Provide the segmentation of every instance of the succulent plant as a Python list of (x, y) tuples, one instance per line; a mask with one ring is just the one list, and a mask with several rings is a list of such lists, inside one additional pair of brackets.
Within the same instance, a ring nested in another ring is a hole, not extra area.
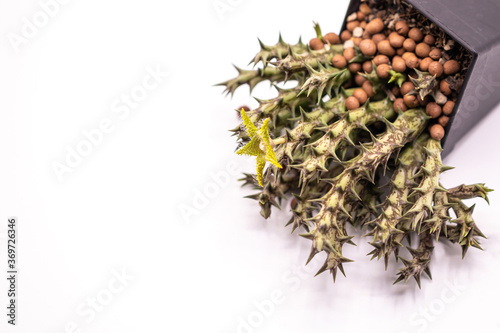
[[(221, 84), (232, 95), (237, 88), (247, 84), (251, 90), (260, 82), (269, 81), (277, 91), (277, 97), (270, 100), (257, 100), (259, 106), (251, 111), (240, 110), (243, 122), (233, 131), (239, 142), (238, 154), (249, 154), (257, 157), (257, 175), (244, 174), (244, 185), (252, 186), (257, 192), (249, 197), (258, 201), (264, 218), (270, 217), (272, 205), (279, 208), (284, 200), (291, 199), (291, 217), (288, 223), (293, 231), (302, 230), (301, 236), (311, 240), (312, 246), (308, 262), (318, 253), (325, 252), (327, 257), (319, 272), (330, 271), (335, 279), (338, 268), (344, 275), (343, 264), (353, 261), (343, 256), (344, 244), (354, 244), (345, 227), (350, 224), (364, 230), (374, 249), (369, 255), (384, 260), (386, 269), (392, 255), (403, 264), (395, 283), (414, 277), (419, 286), (422, 272), (430, 276), (430, 263), (434, 246), (440, 240), (460, 244), (463, 256), (471, 246), (480, 249), (478, 238), (484, 237), (472, 217), (474, 206), (468, 207), (462, 200), (479, 197), (488, 200), (489, 189), (482, 184), (464, 185), (448, 189), (442, 186), (439, 179), (441, 173), (452, 168), (443, 165), (441, 159), (441, 142), (431, 136), (427, 130), (432, 119), (421, 106), (403, 110), (395, 105), (389, 89), (394, 85), (400, 87), (410, 79), (415, 87), (411, 94), (418, 94), (422, 100), (428, 95), (435, 95), (438, 84), (435, 76), (417, 70), (413, 77), (391, 70), (385, 80), (378, 76), (375, 63), (373, 72), (361, 74), (373, 85), (376, 94), (355, 109), (346, 107), (346, 102), (355, 92), (356, 88), (348, 88), (354, 74), (349, 69), (331, 67), (332, 59), (344, 53), (344, 45), (326, 43), (323, 48), (316, 50), (300, 41), (293, 45), (286, 44), (281, 37), (275, 46), (267, 46), (260, 42), (261, 50), (250, 62), (262, 67), (254, 70), (238, 70), (238, 76)], [(364, 55), (356, 48), (356, 55), (350, 62), (364, 62), (373, 58)], [(289, 89), (278, 88), (280, 84), (288, 81), (296, 81), (296, 87)], [(419, 240), (416, 249), (410, 246), (409, 239), (416, 234)], [(412, 259), (402, 257), (400, 249), (406, 249)], [(314, 26), (319, 40), (323, 38), (318, 24)], [(264, 171), (265, 161), (271, 162)]]

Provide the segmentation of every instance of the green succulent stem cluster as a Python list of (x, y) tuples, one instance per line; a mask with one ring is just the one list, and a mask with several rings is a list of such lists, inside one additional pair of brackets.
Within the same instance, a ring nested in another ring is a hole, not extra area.
[[(488, 200), (487, 195), (490, 190), (482, 184), (464, 185), (447, 189), (440, 184), (440, 174), (452, 168), (443, 165), (441, 158), (441, 144), (426, 133), (430, 117), (420, 108), (396, 112), (391, 100), (382, 88), (386, 83), (375, 77), (366, 76), (380, 92), (358, 108), (348, 111), (345, 104), (347, 98), (353, 94), (353, 90), (342, 87), (352, 78), (349, 69), (340, 70), (330, 66), (332, 56), (343, 53), (343, 45), (328, 45), (316, 52), (300, 41), (293, 45), (286, 44), (281, 37), (275, 46), (267, 46), (260, 42), (261, 50), (250, 62), (261, 67), (253, 70), (238, 70), (238, 76), (221, 84), (231, 95), (239, 86), (248, 85), (251, 91), (259, 82), (268, 81), (277, 91), (277, 97), (269, 100), (257, 100), (258, 108), (242, 114), (244, 122), (233, 130), (239, 141), (239, 153), (252, 153), (258, 160), (258, 175), (247, 174), (241, 179), (245, 185), (251, 186), (258, 192), (248, 197), (258, 201), (264, 218), (270, 217), (272, 206), (280, 207), (284, 200), (291, 199), (291, 217), (288, 223), (293, 231), (302, 230), (301, 236), (311, 240), (312, 245), (308, 263), (317, 253), (326, 252), (326, 259), (318, 274), (330, 270), (335, 280), (337, 269), (344, 273), (343, 264), (353, 261), (343, 256), (344, 244), (352, 244), (353, 235), (348, 235), (348, 223), (364, 231), (373, 248), (371, 258), (384, 259), (386, 269), (391, 256), (403, 262), (396, 281), (406, 281), (413, 276), (419, 285), (422, 271), (430, 277), (430, 263), (434, 246), (439, 240), (460, 244), (463, 256), (471, 246), (480, 249), (478, 237), (484, 237), (472, 217), (474, 206), (468, 207), (462, 200), (477, 198)], [(436, 79), (422, 74), (413, 81), (420, 95), (424, 98), (432, 89)], [(288, 90), (277, 86), (289, 80), (295, 81), (297, 86)], [(395, 74), (387, 80), (399, 83), (407, 79)], [(410, 238), (416, 234), (419, 240), (416, 248), (411, 247)], [(272, 162), (264, 171), (265, 160)], [(402, 255), (401, 249), (406, 249), (406, 255)]]

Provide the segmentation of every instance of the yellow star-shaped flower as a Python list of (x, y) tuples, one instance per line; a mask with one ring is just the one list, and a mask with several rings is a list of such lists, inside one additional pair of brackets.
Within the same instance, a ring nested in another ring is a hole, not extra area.
[(266, 161), (268, 161), (279, 168), (283, 168), (278, 162), (270, 140), (268, 127), (269, 117), (265, 120), (260, 129), (258, 129), (252, 122), (243, 109), (242, 108), (241, 113), (244, 125), (251, 139), (249, 143), (237, 151), (237, 155), (242, 155), (257, 156), (257, 178), (260, 186), (262, 186), (263, 172)]

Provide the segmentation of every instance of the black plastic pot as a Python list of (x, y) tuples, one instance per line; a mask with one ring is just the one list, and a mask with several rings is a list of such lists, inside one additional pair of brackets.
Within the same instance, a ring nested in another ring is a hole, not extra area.
[[(473, 60), (469, 69), (452, 117), (446, 129), (446, 135), (443, 141), (444, 155), (448, 154), (460, 139), (500, 102), (500, 0), (405, 0), (412, 5), (426, 17), (440, 27), (452, 38), (459, 43), (473, 55)], [(343, 26), (345, 30), (347, 16), (357, 9), (361, 0), (352, 0), (349, 6)]]

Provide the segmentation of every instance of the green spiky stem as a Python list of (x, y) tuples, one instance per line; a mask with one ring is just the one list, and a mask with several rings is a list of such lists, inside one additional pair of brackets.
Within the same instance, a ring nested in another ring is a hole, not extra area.
[(332, 90), (334, 88), (336, 95), (344, 83), (350, 80), (351, 76), (351, 72), (346, 68), (341, 70), (328, 66), (324, 67), (320, 63), (318, 71), (308, 66), (307, 65), (310, 75), (306, 82), (302, 85), (300, 94), (307, 92), (308, 97), (313, 91), (317, 91), (318, 103), (320, 102), (324, 95), (324, 91), (330, 97), (332, 97)]
[[(253, 123), (258, 123), (267, 118), (272, 118), (268, 128), (276, 135), (278, 135), (281, 129), (286, 125), (290, 118), (295, 116), (297, 107), (306, 106), (314, 102), (315, 96), (310, 96), (300, 95), (300, 88), (286, 89), (275, 87), (278, 91), (278, 96), (268, 100), (261, 100), (257, 99), (259, 105), (256, 109), (247, 112), (247, 114)], [(242, 123), (232, 131), (238, 134), (238, 139), (248, 140), (249, 138), (247, 133), (243, 130)]]
[(427, 134), (422, 134), (416, 141), (404, 148), (399, 157), (399, 164), (391, 179), (391, 190), (384, 203), (381, 214), (373, 221), (369, 223), (375, 226), (367, 235), (373, 235), (373, 239), (371, 243), (375, 248), (371, 253), (373, 260), (376, 256), (379, 259), (384, 258), (386, 271), (391, 253), (394, 252), (397, 259), (398, 250), (405, 235), (404, 221), (402, 218), (405, 212), (411, 205), (408, 201), (408, 197), (410, 193), (410, 189), (415, 185), (414, 178), (424, 161), (425, 153), (423, 146), (429, 138)]
[[(450, 208), (455, 207), (460, 213), (464, 220), (469, 220), (469, 218), (465, 218), (468, 207), (462, 203), (461, 199), (469, 199), (478, 197), (483, 199), (489, 203), (488, 194), (492, 190), (484, 186), (484, 184), (475, 184), (471, 185), (462, 185), (446, 190), (446, 192), (439, 192), (435, 193), (433, 211), (432, 217), (424, 221), (424, 225), (430, 229), (430, 232), (436, 235), (436, 242), (441, 234), (448, 238), (448, 231), (447, 233), (448, 224), (452, 218), (449, 213)], [(451, 240), (456, 242), (456, 237), (451, 236)], [(479, 232), (473, 236), (480, 236)]]
[(278, 42), (273, 46), (266, 46), (259, 38), (259, 42), (261, 49), (253, 59), (250, 63), (256, 65), (261, 62), (265, 68), (270, 60), (282, 59), (288, 55), (290, 49), (295, 53), (301, 53), (307, 51), (307, 46), (299, 39), (298, 43), (294, 45), (291, 45), (284, 42), (280, 34)]
[(434, 199), (435, 193), (447, 191), (439, 184), (439, 177), (442, 172), (449, 168), (444, 167), (441, 161), (441, 153), (442, 149), (439, 141), (429, 138), (424, 148), (427, 156), (424, 164), (421, 168), (421, 175), (424, 177), (418, 187), (413, 189), (412, 196), (415, 195), (417, 199), (411, 209), (407, 212), (406, 216), (412, 219), (412, 229), (415, 230), (421, 226), (421, 222), (428, 216), (433, 215), (433, 209), (432, 204)]
[(270, 173), (270, 169), (267, 169), (264, 177), (267, 181), (264, 183), (264, 187), (255, 186), (255, 179), (254, 175), (245, 174), (246, 177), (240, 180), (246, 181), (244, 185), (252, 185), (258, 192), (252, 195), (246, 196), (246, 198), (257, 200), (261, 208), (261, 215), (267, 219), (271, 214), (271, 207), (273, 206), (279, 208), (281, 204), (282, 199), (286, 199), (286, 194), (298, 186), (298, 174), (294, 169), (282, 171), (283, 172), (272, 177)]
[(457, 199), (465, 199), (478, 198), (476, 197), (482, 198), (489, 203), (488, 196), (488, 192), (494, 191), (484, 186), (486, 185), (481, 183), (482, 184), (465, 185), (461, 185), (447, 190), (447, 194), (449, 198), (450, 197)]
[(436, 238), (436, 243), (439, 239), (439, 236), (443, 233), (447, 236), (447, 225), (451, 218), (449, 215), (449, 210), (451, 206), (449, 202), (447, 193), (443, 192), (437, 192), (434, 196), (434, 201), (433, 212), (430, 218), (424, 220), (423, 227), (424, 231), (428, 229), (431, 234), (435, 234)]
[(280, 161), (287, 155), (293, 162), (293, 155), (296, 148), (302, 141), (310, 138), (313, 131), (319, 127), (326, 126), (331, 120), (337, 116), (341, 116), (345, 113), (344, 109), (345, 98), (342, 96), (338, 96), (333, 99), (316, 108), (307, 114), (302, 108), (301, 111), (301, 120), (296, 125), (293, 130), (287, 131), (286, 135), (280, 138), (281, 143), (277, 144), (275, 150), (278, 161)]
[(274, 83), (282, 82), (291, 79), (297, 79), (297, 76), (291, 77), (295, 73), (306, 71), (308, 65), (312, 68), (318, 68), (320, 63), (324, 64), (329, 63), (336, 54), (342, 54), (343, 50), (343, 45), (327, 45), (321, 50), (317, 51), (311, 50), (299, 54), (289, 49), (290, 54), (274, 63), (275, 67), (266, 67), (261, 69), (251, 70), (244, 70), (235, 66), (238, 72), (238, 76), (232, 79), (219, 84), (218, 85), (226, 87), (225, 92), (232, 94), (242, 85), (249, 85), (251, 92), (256, 85), (263, 81), (270, 81)]
[(317, 37), (318, 38), (323, 41), (323, 36), (320, 25), (316, 22), (314, 22), (314, 29), (316, 33)]
[(392, 153), (403, 147), (406, 143), (415, 139), (423, 129), (429, 118), (422, 109), (413, 109), (399, 115), (393, 124), (389, 125), (387, 131), (376, 140), (371, 147), (365, 147), (361, 154), (349, 163), (341, 174), (330, 181), (332, 186), (328, 193), (319, 200), (321, 208), (318, 214), (312, 219), (314, 226), (312, 231), (301, 236), (311, 239), (313, 243), (309, 260), (321, 251), (327, 252), (327, 258), (324, 265), (318, 273), (329, 269), (335, 278), (337, 268), (342, 269), (342, 263), (350, 261), (342, 256), (342, 245), (350, 239), (345, 230), (347, 219), (340, 218), (342, 214), (350, 215), (345, 208), (345, 204), (350, 194), (361, 200), (356, 190), (356, 184), (363, 178), (372, 180), (376, 169), (379, 164), (386, 162)]
[(354, 227), (358, 226), (361, 227), (365, 226), (377, 213), (377, 205), (380, 200), (380, 193), (377, 186), (367, 181), (363, 183), (362, 182), (358, 183), (358, 186), (362, 186), (362, 190), (356, 189), (357, 193), (361, 193), (360, 194), (362, 201), (357, 200), (352, 204), (353, 206), (352, 210), (354, 214), (352, 214), (353, 218), (352, 223)]
[(344, 49), (343, 45), (331, 45), (327, 44), (322, 50), (313, 50), (309, 48), (308, 52), (298, 53), (291, 52), (286, 58), (276, 61), (274, 64), (278, 70), (289, 75), (294, 73), (306, 71), (308, 66), (315, 69), (319, 67), (320, 64), (324, 64), (331, 63), (331, 61), (335, 55), (343, 53)]
[[(292, 225), (292, 233), (297, 229), (303, 227), (308, 233), (309, 231), (310, 224), (309, 220), (312, 216), (313, 212), (316, 208), (313, 203), (314, 199), (326, 191), (329, 186), (329, 184), (325, 182), (318, 182), (308, 187), (301, 195), (293, 193), (296, 201), (296, 206), (292, 208), (292, 216), (287, 225)], [(338, 165), (332, 168), (331, 168), (330, 172), (334, 174), (338, 170), (342, 168), (340, 165)]]
[(418, 76), (417, 78), (409, 77), (410, 81), (414, 84), (415, 88), (415, 92), (418, 93), (423, 101), (427, 95), (431, 95), (436, 89), (439, 85), (435, 75), (433, 76), (426, 72), (422, 72), (417, 69), (414, 69)]
[[(462, 247), (464, 256), (469, 246), (480, 248), (478, 241), (473, 238), (477, 236), (484, 237), (472, 218), (473, 207), (466, 206), (461, 200), (479, 197), (489, 202), (487, 194), (492, 191), (482, 184), (474, 184), (472, 185), (462, 185), (446, 190), (446, 192), (436, 192), (434, 200), (433, 212), (432, 217), (424, 221), (424, 225), (429, 228), (431, 233), (436, 235), (436, 242), (441, 234), (453, 243), (459, 242)], [(449, 213), (450, 209), (454, 209), (457, 219), (453, 220)], [(451, 232), (447, 232), (450, 228)]]
[(308, 220), (311, 216), (310, 217), (310, 213), (315, 207), (309, 202), (307, 192), (304, 199), (296, 194), (296, 206), (292, 208), (292, 216), (286, 225), (286, 226), (291, 225), (292, 227), (292, 234), (297, 229), (304, 228), (309, 233), (309, 224)]
[(286, 74), (276, 68), (272, 67), (267, 67), (263, 69), (249, 70), (243, 70), (235, 66), (238, 72), (238, 76), (230, 80), (229, 80), (216, 85), (221, 86), (226, 86), (224, 92), (233, 95), (236, 90), (240, 87), (247, 84), (250, 88), (250, 93), (256, 85), (261, 82), (265, 81), (269, 81), (273, 83), (276, 83), (285, 81)]
[(302, 172), (302, 184), (313, 177), (318, 170), (325, 170), (325, 166), (328, 159), (332, 158), (339, 161), (341, 160), (336, 154), (336, 150), (341, 146), (342, 142), (348, 142), (352, 145), (356, 144), (352, 140), (352, 133), (354, 129), (363, 129), (368, 130), (367, 126), (377, 121), (387, 122), (387, 120), (395, 116), (395, 111), (393, 110), (392, 103), (388, 98), (382, 101), (373, 102), (359, 108), (348, 112), (338, 121), (330, 125), (326, 129), (326, 134), (311, 145), (314, 152), (308, 159), (301, 164), (294, 166)]
[(388, 83), (392, 83), (394, 82), (400, 87), (401, 87), (403, 83), (407, 81), (407, 75), (403, 73), (395, 72), (397, 71), (390, 70), (389, 72), (391, 76), (388, 82)]
[[(300, 105), (311, 102), (311, 99), (300, 96), (300, 88), (288, 89), (282, 89), (278, 88), (278, 96), (275, 98), (267, 100), (257, 100), (259, 103), (259, 107), (253, 112), (249, 113), (249, 115), (253, 121), (259, 121), (262, 119), (269, 117), (275, 117), (281, 111), (280, 107), (286, 106), (295, 115), (295, 109)], [(259, 117), (255, 117), (256, 114)]]
[(482, 250), (479, 241), (474, 237), (481, 237), (485, 238), (484, 234), (480, 230), (477, 226), (472, 216), (475, 205), (469, 207), (462, 202), (461, 199), (450, 197), (448, 198), (457, 217), (456, 219), (449, 221), (455, 225), (447, 226), (447, 233), (446, 237), (453, 243), (457, 242), (462, 248), (462, 257), (464, 257), (467, 251), (471, 246)]
[(433, 243), (433, 239), (430, 233), (424, 232), (419, 235), (419, 245), (417, 249), (408, 248), (413, 257), (412, 261), (399, 257), (403, 262), (405, 266), (398, 274), (399, 276), (394, 283), (395, 284), (403, 280), (404, 280), (405, 284), (410, 277), (414, 277), (420, 289), (421, 287), (421, 282), (420, 280), (422, 272), (424, 272), (431, 278), (432, 278), (429, 266), (432, 254), (434, 248)]

